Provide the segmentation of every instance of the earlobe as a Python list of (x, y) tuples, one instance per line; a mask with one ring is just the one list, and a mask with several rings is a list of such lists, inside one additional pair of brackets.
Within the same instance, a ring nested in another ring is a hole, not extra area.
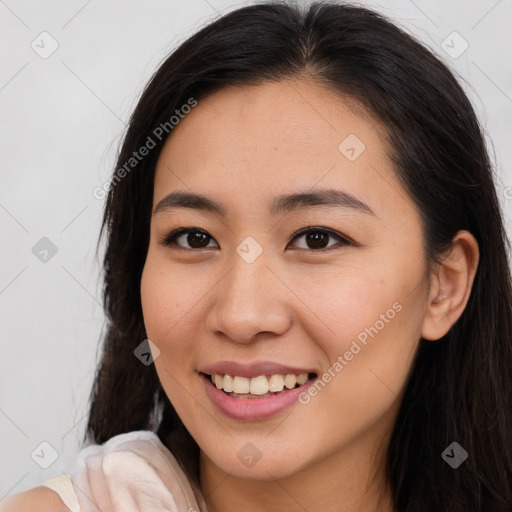
[(431, 285), (428, 299), (426, 305), (421, 337), (428, 340), (438, 340), (444, 336), (461, 316), (468, 302), (476, 273), (479, 259), (479, 251), (478, 244), (474, 236), (466, 230), (457, 232), (454, 238), (450, 248), (442, 258), (431, 276)]

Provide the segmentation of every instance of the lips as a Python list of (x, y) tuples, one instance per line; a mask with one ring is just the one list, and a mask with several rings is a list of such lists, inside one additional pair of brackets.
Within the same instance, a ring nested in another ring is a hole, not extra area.
[[(282, 365), (270, 362), (262, 362), (246, 365), (228, 361), (209, 366), (201, 370), (201, 379), (205, 388), (206, 394), (212, 403), (225, 415), (232, 419), (248, 421), (264, 420), (278, 414), (296, 403), (300, 394), (306, 391), (308, 387), (312, 385), (317, 375), (315, 371), (307, 367), (295, 367)], [(283, 386), (281, 391), (261, 393), (257, 396), (246, 393), (227, 392), (223, 389), (226, 377), (230, 376), (245, 381), (266, 380), (269, 375), (273, 377), (278, 376), (289, 377), (290, 386)], [(291, 380), (295, 380), (295, 374), (303, 377), (291, 385)], [(211, 377), (217, 375), (217, 379)]]

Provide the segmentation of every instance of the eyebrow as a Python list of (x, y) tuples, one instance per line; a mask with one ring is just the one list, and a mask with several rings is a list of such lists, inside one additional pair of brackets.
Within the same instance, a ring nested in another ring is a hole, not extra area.
[[(301, 209), (307, 209), (315, 207), (333, 207), (352, 210), (376, 216), (372, 209), (363, 201), (348, 193), (338, 189), (324, 189), (313, 192), (305, 192), (282, 195), (273, 199), (269, 205), (269, 211), (273, 216), (283, 213), (287, 213)], [(227, 217), (227, 211), (223, 204), (204, 195), (177, 190), (169, 194), (160, 201), (154, 210), (154, 214), (179, 208), (190, 208), (210, 212), (223, 218)]]

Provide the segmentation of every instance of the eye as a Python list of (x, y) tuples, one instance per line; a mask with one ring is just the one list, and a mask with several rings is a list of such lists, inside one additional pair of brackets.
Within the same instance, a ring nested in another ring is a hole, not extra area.
[[(345, 237), (329, 229), (316, 227), (309, 227), (299, 230), (294, 236), (291, 241), (304, 237), (307, 246), (297, 247), (300, 249), (313, 249), (316, 251), (326, 250), (334, 245), (355, 245), (352, 241)], [(207, 232), (199, 228), (187, 228), (184, 227), (174, 230), (158, 242), (165, 246), (169, 246), (173, 245), (187, 249), (203, 249), (213, 247), (208, 243), (215, 240)], [(328, 239), (333, 237), (339, 240), (339, 244), (326, 245)], [(182, 244), (184, 243), (188, 244), (188, 247)]]
[[(317, 251), (325, 250), (335, 245), (355, 245), (349, 239), (329, 229), (316, 227), (308, 227), (300, 230), (296, 233), (292, 240), (294, 240), (305, 237), (306, 246), (299, 247), (299, 249), (306, 249), (311, 248)], [(328, 245), (326, 246), (326, 244), (330, 236), (336, 238), (342, 243)]]
[(204, 249), (209, 247), (204, 243), (214, 239), (205, 231), (199, 228), (187, 228), (183, 227), (175, 230), (158, 242), (165, 246), (177, 245), (179, 247), (185, 247), (182, 245), (176, 242), (181, 239), (191, 245), (187, 248), (194, 249)]

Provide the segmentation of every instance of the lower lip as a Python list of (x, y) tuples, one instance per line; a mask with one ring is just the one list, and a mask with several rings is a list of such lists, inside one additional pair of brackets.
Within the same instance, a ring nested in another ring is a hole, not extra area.
[(311, 379), (299, 387), (284, 391), (268, 397), (258, 398), (234, 398), (228, 395), (223, 391), (217, 388), (205, 374), (201, 374), (206, 393), (212, 402), (227, 416), (236, 420), (253, 421), (266, 419), (278, 414), (297, 402), (300, 394), (306, 391), (315, 379)]

